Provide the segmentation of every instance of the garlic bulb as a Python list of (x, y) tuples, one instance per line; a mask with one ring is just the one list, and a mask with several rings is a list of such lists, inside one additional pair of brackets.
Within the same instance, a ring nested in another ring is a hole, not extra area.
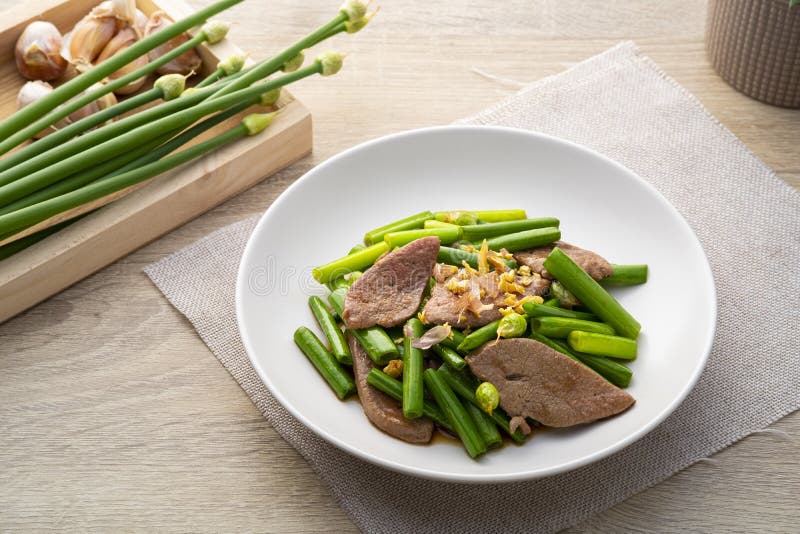
[(67, 61), (61, 56), (62, 37), (59, 31), (53, 24), (42, 21), (34, 21), (25, 28), (17, 41), (15, 49), (15, 57), (18, 70), (26, 78), (30, 80), (54, 80), (60, 78), (67, 66)]
[[(156, 70), (160, 74), (179, 74), (188, 75), (194, 72), (198, 72), (202, 64), (202, 61), (196, 50), (192, 49), (172, 60)], [(154, 61), (165, 54), (188, 41), (191, 37), (185, 32), (153, 49), (148, 55), (150, 61)], [(145, 28), (144, 36), (148, 36), (162, 29), (172, 23), (172, 22), (163, 11), (156, 11), (151, 16)]]
[[(49, 83), (41, 81), (29, 81), (22, 86), (17, 96), (17, 102), (18, 110), (46, 96), (54, 90)], [(69, 120), (64, 119), (33, 136), (38, 139), (43, 137), (69, 124)]]
[[(97, 57), (94, 63), (99, 64), (119, 52), (126, 49), (139, 40), (139, 35), (135, 28), (131, 26), (126, 26), (115, 35)], [(137, 58), (109, 76), (110, 79), (116, 79), (147, 65), (148, 61), (147, 54)], [(147, 76), (144, 76), (115, 91), (116, 94), (121, 95), (131, 94), (141, 88), (147, 80)]]

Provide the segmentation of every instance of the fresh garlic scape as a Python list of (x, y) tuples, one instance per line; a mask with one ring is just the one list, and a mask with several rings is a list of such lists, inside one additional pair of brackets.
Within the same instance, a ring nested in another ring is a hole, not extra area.
[[(74, 122), (117, 104), (117, 100), (113, 93), (109, 93), (79, 109), (60, 121), (35, 135), (34, 137), (38, 139), (67, 126)], [(17, 96), (17, 102), (18, 110), (44, 97), (55, 89), (49, 83), (40, 81), (30, 81), (22, 86)], [(101, 84), (95, 84), (87, 89), (86, 92), (95, 90)]]
[(61, 55), (62, 41), (62, 35), (52, 23), (41, 21), (34, 21), (27, 26), (17, 41), (15, 49), (15, 57), (18, 70), (26, 78), (30, 80), (42, 80), (46, 81), (55, 80), (62, 76), (67, 67), (67, 60)]
[[(126, 49), (137, 42), (141, 38), (137, 30), (132, 26), (126, 26), (117, 33), (108, 43), (95, 60), (95, 64), (99, 64), (116, 54)], [(110, 75), (109, 78), (113, 80), (130, 73), (143, 67), (149, 63), (147, 55), (144, 55), (137, 58), (120, 69)], [(119, 95), (127, 95), (137, 91), (144, 85), (147, 80), (147, 76), (144, 76), (116, 90), (115, 93)]]
[[(178, 74), (187, 75), (198, 72), (202, 64), (202, 61), (196, 50), (192, 49), (177, 57), (156, 70), (160, 74)], [(150, 61), (154, 61), (165, 54), (188, 41), (190, 38), (189, 34), (184, 32), (152, 50), (148, 55)], [(163, 11), (156, 11), (150, 17), (144, 31), (144, 36), (148, 36), (173, 23)]]

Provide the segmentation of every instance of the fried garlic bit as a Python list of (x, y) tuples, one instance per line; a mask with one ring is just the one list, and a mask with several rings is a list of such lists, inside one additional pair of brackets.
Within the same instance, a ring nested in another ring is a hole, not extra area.
[(487, 274), (489, 271), (489, 265), (487, 257), (489, 252), (487, 239), (484, 239), (481, 245), (481, 247), (478, 253), (478, 274)]
[(514, 270), (510, 270), (501, 274), (499, 284), (499, 290), (504, 293), (513, 293), (522, 294), (526, 291), (524, 286), (516, 282), (516, 273)]
[(397, 379), (402, 376), (403, 368), (403, 361), (400, 359), (391, 360), (384, 368), (382, 371), (393, 378)]

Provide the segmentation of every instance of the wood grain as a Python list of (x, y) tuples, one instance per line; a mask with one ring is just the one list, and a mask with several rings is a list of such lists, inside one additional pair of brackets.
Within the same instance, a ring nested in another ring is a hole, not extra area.
[[(314, 155), (0, 327), (0, 530), (31, 531), (46, 530), (204, 532), (352, 532), (356, 530), (302, 458), (272, 430), (183, 319), (152, 286), (141, 271), (144, 266), (229, 223), (262, 211), (297, 177), (314, 164), (358, 142), (398, 130), (445, 123), (477, 111), (514, 91), (513, 87), (486, 80), (470, 71), (474, 67), (524, 83), (555, 73), (624, 39), (633, 39), (670, 74), (691, 91), (781, 177), (800, 188), (800, 113), (763, 105), (733, 91), (709, 67), (703, 48), (704, 2), (695, 0), (627, 1), (591, 5), (575, 0), (538, 0), (425, 2), (385, 0), (373, 27), (354, 37), (337, 39), (333, 46), (349, 53), (345, 69), (336, 78), (304, 82), (293, 90), (315, 113), (315, 150)], [(757, 434), (696, 465), (576, 527), (569, 532), (796, 532), (798, 519), (800, 418), (796, 413), (772, 426), (789, 435)], [(237, 43), (260, 58), (328, 18), (338, 2), (311, 0), (305, 2), (246, 0), (227, 17), (238, 22), (233, 31)]]

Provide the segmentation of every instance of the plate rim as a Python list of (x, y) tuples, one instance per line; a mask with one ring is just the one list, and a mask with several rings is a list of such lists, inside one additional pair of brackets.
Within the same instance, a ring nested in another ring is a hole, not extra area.
[[(512, 482), (536, 479), (574, 470), (600, 460), (622, 450), (645, 436), (659, 425), (680, 406), (695, 386), (708, 361), (715, 338), (718, 316), (717, 289), (710, 263), (704, 248), (693, 228), (683, 216), (652, 184), (624, 165), (586, 146), (555, 136), (532, 130), (504, 126), (455, 124), (412, 129), (381, 136), (358, 144), (337, 153), (307, 171), (279, 195), (261, 215), (248, 240), (241, 256), (237, 272), (235, 295), (237, 329), (249, 360), (261, 381), (281, 406), (312, 432), (330, 444), (369, 463), (401, 473), (432, 480), (468, 483), (491, 483)], [(377, 144), (390, 143), (401, 138), (440, 132), (464, 132), (468, 131), (511, 133), (567, 145), (572, 148), (602, 160), (643, 184), (667, 210), (677, 217), (701, 251), (703, 259), (703, 273), (710, 282), (710, 294), (708, 300), (711, 327), (707, 334), (701, 356), (690, 377), (677, 396), (649, 422), (629, 435), (604, 448), (571, 461), (545, 468), (506, 474), (463, 474), (434, 471), (407, 465), (387, 458), (382, 458), (361, 450), (317, 427), (292, 405), (273, 385), (257, 361), (247, 336), (243, 318), (242, 288), (246, 285), (244, 267), (255, 248), (254, 237), (261, 231), (274, 207), (280, 205), (299, 185), (339, 160)]]

